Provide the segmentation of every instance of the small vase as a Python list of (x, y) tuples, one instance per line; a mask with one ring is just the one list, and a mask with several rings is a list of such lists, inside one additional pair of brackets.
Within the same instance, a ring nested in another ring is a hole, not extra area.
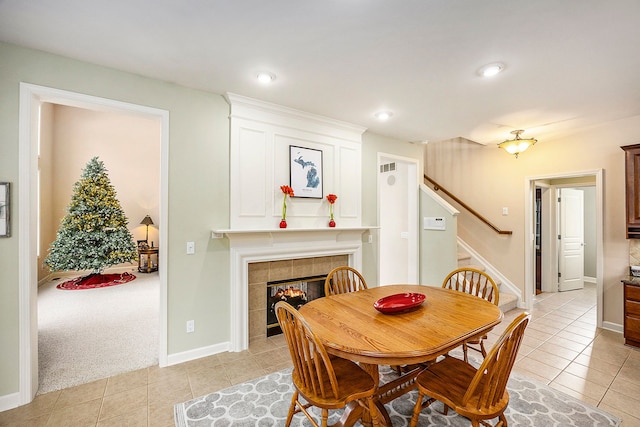
[(333, 227), (332, 228), (336, 226), (336, 224), (334, 220), (332, 218), (329, 222), (329, 227)]
[(285, 219), (282, 219), (279, 224), (279, 227), (282, 228), (287, 228), (287, 223)]

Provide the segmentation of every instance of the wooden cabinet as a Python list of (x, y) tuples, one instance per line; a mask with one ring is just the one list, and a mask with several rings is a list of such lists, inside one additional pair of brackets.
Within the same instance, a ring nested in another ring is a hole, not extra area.
[(640, 239), (640, 148), (640, 144), (635, 144), (621, 147), (625, 152), (626, 188), (626, 234), (628, 238)]
[(624, 286), (624, 332), (625, 344), (640, 347), (640, 286), (636, 283), (638, 278), (634, 278), (627, 280), (623, 280)]

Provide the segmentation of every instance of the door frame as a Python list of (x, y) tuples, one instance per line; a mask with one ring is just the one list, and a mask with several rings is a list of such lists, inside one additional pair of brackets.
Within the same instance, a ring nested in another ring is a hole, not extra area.
[[(555, 192), (552, 186), (546, 183), (540, 182), (535, 182), (535, 188), (540, 188), (542, 192), (541, 198), (542, 222), (541, 238), (542, 242), (541, 248), (542, 252), (541, 287), (541, 292), (557, 292), (557, 286), (550, 288), (550, 284), (557, 275), (557, 262), (553, 262), (557, 258), (555, 254), (555, 245), (553, 242), (556, 236), (555, 228), (555, 204), (551, 202), (554, 198)], [(534, 269), (534, 293), (535, 291), (535, 271)], [(534, 243), (534, 258), (535, 256), (535, 241)], [(535, 238), (535, 227), (534, 230), (534, 240)], [(534, 228), (535, 226), (535, 216), (534, 218)], [(535, 196), (535, 189), (534, 190), (534, 198)]]
[[(525, 177), (525, 228), (524, 232), (525, 240), (525, 280), (524, 289), (525, 307), (530, 311), (533, 307), (535, 293), (535, 195), (536, 181), (572, 178), (589, 177), (595, 177), (596, 205), (596, 285), (597, 307), (597, 326), (602, 328), (603, 318), (603, 275), (604, 267), (603, 244), (604, 240), (603, 235), (604, 220), (603, 215), (603, 204), (604, 200), (603, 193), (603, 169), (534, 176)], [(576, 187), (576, 184), (566, 185)]]
[[(381, 202), (380, 198), (382, 181), (380, 170), (381, 165), (383, 164), (382, 159), (389, 159), (397, 162), (401, 162), (408, 165), (408, 173), (407, 180), (409, 187), (413, 181), (415, 185), (412, 192), (411, 188), (408, 189), (408, 230), (408, 255), (407, 263), (409, 283), (419, 284), (419, 214), (418, 210), (419, 206), (418, 200), (420, 179), (419, 172), (419, 162), (416, 158), (411, 158), (380, 152), (377, 153), (377, 168), (376, 172), (377, 180), (377, 223), (381, 229), (385, 225), (381, 223), (381, 217), (380, 212)], [(378, 260), (381, 260), (381, 245), (378, 243)], [(380, 281), (380, 262), (378, 262), (378, 284)]]
[[(19, 138), (19, 158), (18, 215), (20, 219), (18, 229), (19, 257), (18, 273), (19, 289), (19, 405), (30, 403), (38, 390), (38, 373), (37, 272), (37, 160), (38, 154), (37, 147), (40, 121), (39, 112), (40, 105), (45, 102), (99, 111), (109, 111), (137, 115), (158, 120), (161, 125), (160, 158), (160, 192), (159, 245), (167, 248), (168, 224), (168, 176), (169, 112), (165, 110), (26, 83), (20, 83)], [(159, 270), (160, 285), (159, 330), (159, 367), (167, 366), (167, 251), (160, 251)]]

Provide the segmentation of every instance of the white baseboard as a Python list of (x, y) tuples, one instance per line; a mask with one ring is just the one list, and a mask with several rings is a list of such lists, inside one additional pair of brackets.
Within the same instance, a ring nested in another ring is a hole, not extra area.
[(611, 331), (621, 333), (623, 333), (623, 326), (620, 324), (613, 323), (611, 322), (603, 321), (602, 328)]
[(458, 245), (464, 249), (471, 257), (472, 262), (481, 264), (485, 268), (486, 272), (496, 279), (500, 280), (502, 286), (506, 288), (508, 292), (514, 294), (517, 298), (517, 304), (518, 308), (526, 308), (522, 297), (522, 293), (520, 289), (503, 275), (491, 264), (470, 246), (459, 237), (457, 238)]
[(172, 354), (168, 355), (168, 361), (167, 366), (169, 366), (209, 356), (228, 351), (231, 347), (230, 342), (226, 342), (210, 346), (203, 347), (179, 353)]
[(591, 277), (585, 276), (584, 275), (583, 280), (586, 283), (590, 283), (595, 284), (597, 283), (597, 279), (595, 277)]
[(0, 396), (0, 412), (15, 408), (20, 406), (20, 393), (16, 392), (8, 395)]

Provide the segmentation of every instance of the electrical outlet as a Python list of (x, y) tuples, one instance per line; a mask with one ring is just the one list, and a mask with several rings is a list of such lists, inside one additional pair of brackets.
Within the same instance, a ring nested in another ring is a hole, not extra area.
[(186, 253), (189, 254), (195, 254), (195, 242), (187, 242), (186, 249)]
[(509, 213), (508, 207), (503, 207), (502, 210), (502, 214), (503, 216), (507, 216)]
[(188, 320), (186, 323), (186, 332), (189, 333), (193, 333), (195, 329), (195, 324), (194, 320)]

